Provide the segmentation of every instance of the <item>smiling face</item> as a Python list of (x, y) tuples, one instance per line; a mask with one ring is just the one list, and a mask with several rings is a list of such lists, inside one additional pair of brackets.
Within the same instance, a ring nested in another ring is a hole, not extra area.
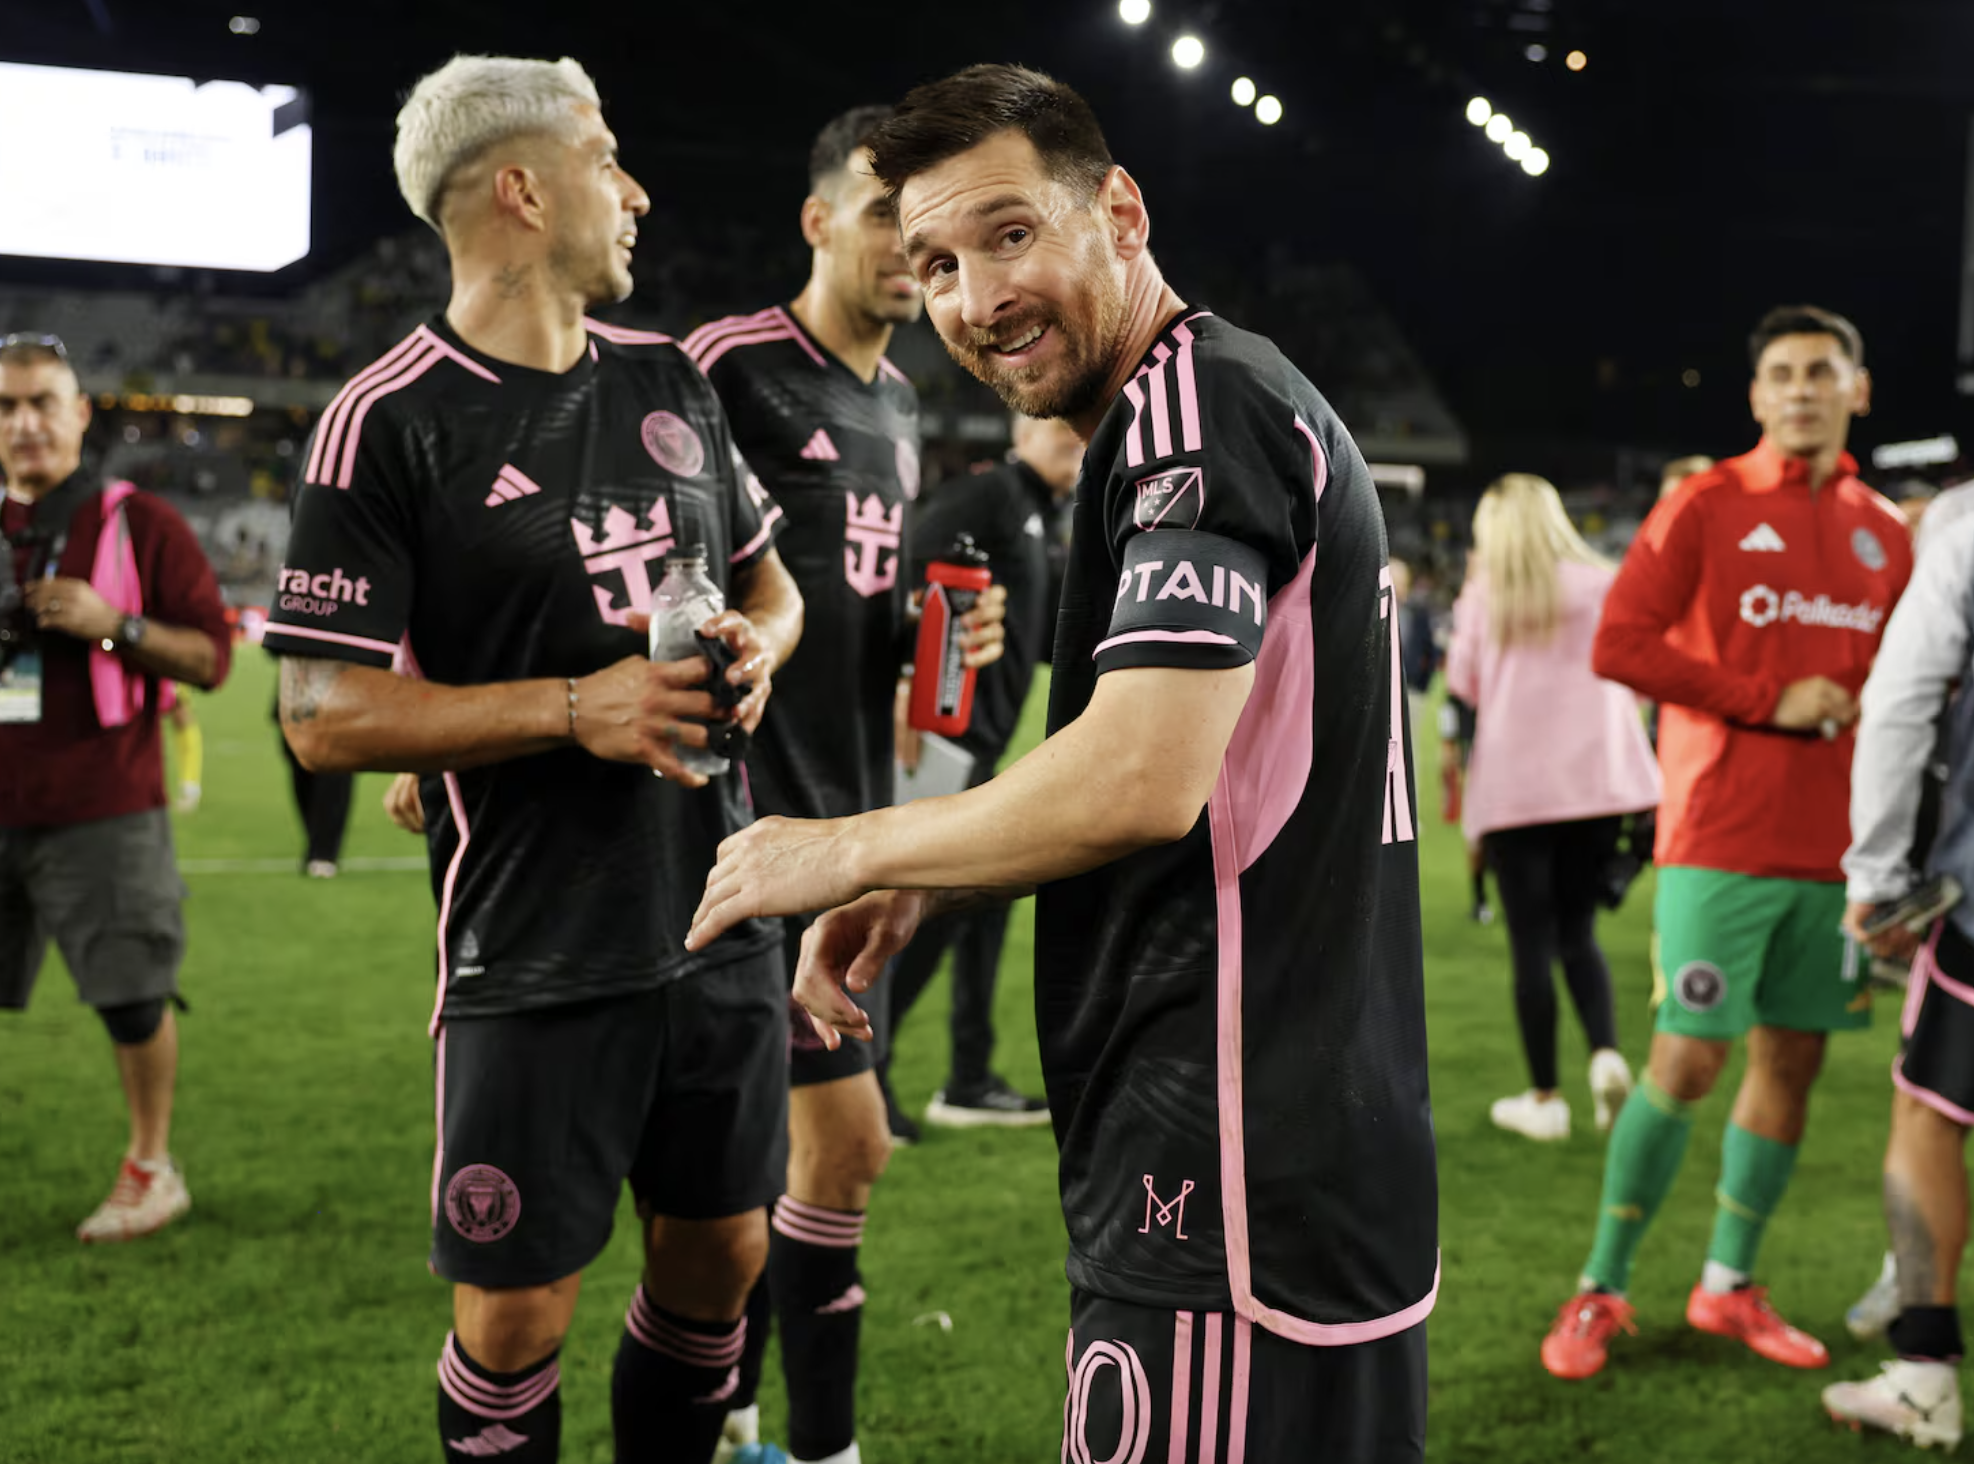
[(1118, 175), (1106, 180), (1096, 200), (1083, 199), (1073, 186), (1052, 176), (1029, 138), (1009, 129), (907, 179), (899, 195), (899, 220), (912, 270), (924, 291), (928, 313), (952, 356), (1016, 411), (1035, 418), (1082, 417), (1100, 404), (1125, 343), (1125, 270), (1100, 202)]
[(604, 304), (624, 300), (632, 292), (631, 259), (636, 240), (638, 219), (648, 212), (651, 200), (617, 161), (617, 143), (596, 106), (575, 102), (576, 127), (569, 137), (543, 139), (536, 163), (549, 231), (548, 266), (558, 282), (590, 304)]
[(820, 273), (832, 297), (849, 311), (879, 325), (902, 325), (920, 318), (924, 298), (903, 254), (895, 207), (871, 171), (868, 150), (860, 150), (805, 203), (804, 230), (817, 253)]
[(1750, 393), (1752, 415), (1779, 449), (1790, 456), (1807, 457), (1844, 447), (1852, 417), (1869, 409), (1869, 375), (1852, 361), (1837, 336), (1819, 332), (1782, 335), (1769, 342), (1760, 355)]

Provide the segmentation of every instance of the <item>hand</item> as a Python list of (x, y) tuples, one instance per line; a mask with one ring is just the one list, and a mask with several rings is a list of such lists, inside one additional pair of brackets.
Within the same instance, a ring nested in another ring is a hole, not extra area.
[(964, 664), (970, 669), (978, 669), (992, 664), (1002, 658), (1005, 647), (1006, 587), (1001, 584), (992, 584), (981, 594), (974, 607), (961, 620), (963, 631)]
[(722, 639), (735, 654), (736, 660), (726, 673), (726, 679), (734, 686), (752, 682), (752, 690), (735, 708), (733, 717), (750, 735), (757, 730), (769, 698), (775, 658), (758, 628), (741, 611), (728, 609), (699, 627), (701, 634)]
[(1909, 963), (1920, 947), (1920, 937), (1901, 925), (1880, 933), (1875, 938), (1865, 935), (1864, 926), (1877, 907), (1870, 902), (1848, 902), (1842, 924), (1845, 933), (1871, 954), (1886, 959)]
[(579, 746), (602, 759), (645, 765), (686, 787), (703, 787), (708, 779), (687, 770), (677, 758), (680, 746), (703, 748), (709, 743), (706, 724), (720, 715), (710, 694), (703, 690), (710, 669), (703, 655), (657, 664), (635, 655), (574, 683), (578, 700), (573, 737)]
[(64, 634), (85, 641), (113, 640), (121, 629), (125, 613), (109, 605), (97, 591), (85, 581), (71, 578), (54, 578), (36, 582), (25, 589), (25, 604), (34, 613), (37, 629)]
[(386, 790), (382, 802), (387, 815), (396, 826), (412, 835), (425, 833), (425, 823), (417, 775), (405, 773), (396, 776)]
[(880, 977), (889, 959), (903, 949), (919, 926), (927, 898), (919, 891), (877, 891), (845, 907), (825, 912), (804, 933), (793, 992), (827, 1049), (838, 1049), (844, 1034), (869, 1042), (874, 1036), (867, 1013), (842, 992), (866, 993)]
[(1770, 718), (1771, 723), (1778, 728), (1803, 731), (1823, 729), (1826, 737), (1834, 737), (1835, 731), (1851, 725), (1857, 720), (1859, 708), (1855, 697), (1842, 686), (1826, 677), (1811, 676), (1789, 684), (1784, 690)]
[(894, 736), (895, 756), (907, 772), (915, 772), (919, 762), (921, 748), (920, 731), (909, 722), (910, 697), (912, 682), (902, 677), (898, 683), (894, 700)]
[(847, 872), (846, 835), (851, 820), (798, 820), (769, 816), (722, 842), (685, 942), (687, 950), (702, 950), (726, 931), (748, 918), (829, 910), (852, 901), (866, 892)]

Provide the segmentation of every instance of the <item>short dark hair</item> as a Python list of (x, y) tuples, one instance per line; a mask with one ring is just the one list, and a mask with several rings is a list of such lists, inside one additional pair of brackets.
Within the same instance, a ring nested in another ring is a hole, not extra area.
[(1087, 102), (1071, 87), (1039, 71), (1011, 64), (979, 64), (912, 90), (869, 140), (876, 173), (894, 199), (908, 179), (1008, 129), (1021, 132), (1035, 148), (1052, 178), (1070, 185), (1083, 198), (1093, 198), (1114, 164), (1101, 128)]
[(1758, 369), (1762, 355), (1771, 343), (1785, 336), (1809, 334), (1824, 334), (1835, 338), (1846, 356), (1857, 366), (1863, 366), (1864, 346), (1861, 334), (1855, 325), (1843, 316), (1811, 304), (1777, 306), (1762, 317), (1749, 338), (1750, 366)]
[(813, 142), (809, 159), (809, 184), (812, 192), (820, 191), (832, 176), (847, 169), (854, 154), (868, 144), (868, 139), (873, 130), (892, 116), (894, 110), (886, 105), (865, 105), (848, 109), (824, 125)]

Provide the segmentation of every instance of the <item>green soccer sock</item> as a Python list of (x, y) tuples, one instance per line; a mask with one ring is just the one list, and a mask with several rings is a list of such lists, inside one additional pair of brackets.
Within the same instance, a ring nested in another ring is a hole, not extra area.
[(1616, 1121), (1609, 1140), (1599, 1222), (1594, 1245), (1583, 1274), (1588, 1284), (1619, 1293), (1626, 1289), (1637, 1248), (1678, 1173), (1691, 1134), (1691, 1106), (1668, 1095), (1646, 1075), (1641, 1080)]
[(1795, 1165), (1799, 1147), (1765, 1138), (1730, 1122), (1723, 1137), (1721, 1178), (1716, 1193), (1718, 1207), (1707, 1259), (1746, 1275), (1751, 1274), (1765, 1227), (1786, 1189)]

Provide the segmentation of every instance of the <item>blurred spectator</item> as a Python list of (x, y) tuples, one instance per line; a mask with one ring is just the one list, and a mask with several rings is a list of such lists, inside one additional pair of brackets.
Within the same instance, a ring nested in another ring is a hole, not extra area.
[(1702, 455), (1690, 455), (1675, 459), (1665, 464), (1661, 471), (1658, 498), (1663, 500), (1688, 478), (1712, 468), (1715, 464), (1715, 459)]
[(1474, 518), (1476, 564), (1458, 601), (1448, 663), (1448, 687), (1476, 708), (1476, 729), (1465, 794), (1464, 831), (1482, 842), (1498, 885), (1512, 950), (1516, 1009), (1532, 1087), (1492, 1105), (1494, 1124), (1537, 1140), (1568, 1137), (1570, 1107), (1558, 1090), (1553, 969), (1557, 961), (1592, 1050), (1590, 1081), (1598, 1129), (1605, 1131), (1631, 1087), (1631, 1072), (1617, 1049), (1610, 973), (1594, 933), (1605, 871), (1617, 852), (1623, 816), (1657, 806), (1660, 780), (1633, 695), (1591, 671), (1591, 644), (1614, 570), (1581, 540), (1551, 483), (1533, 475), (1509, 474), (1488, 487)]

